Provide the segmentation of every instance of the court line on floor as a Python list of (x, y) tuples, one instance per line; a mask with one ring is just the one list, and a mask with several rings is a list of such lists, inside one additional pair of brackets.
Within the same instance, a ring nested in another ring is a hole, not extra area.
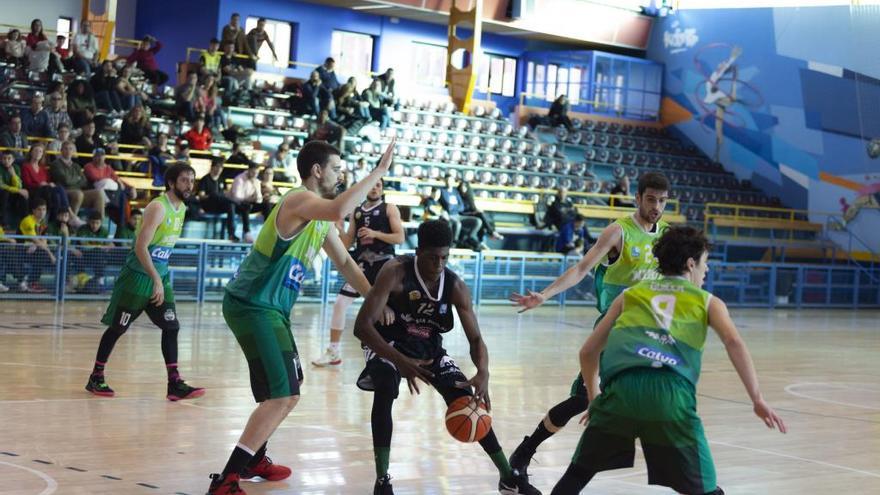
[[(826, 418), (833, 419), (859, 422), (873, 424), (878, 424), (880, 421), (846, 416), (809, 412), (788, 408), (784, 408), (776, 407), (775, 410), (780, 411), (803, 415)], [(744, 405), (751, 408), (752, 406), (751, 402), (723, 398), (700, 393), (696, 393), (700, 397), (726, 402)]]
[(826, 462), (793, 455), (739, 445), (726, 442), (709, 440), (709, 444), (715, 444), (755, 452), (767, 454), (796, 460), (839, 469), (876, 478), (880, 478), (880, 473), (876, 473), (871, 471), (860, 470), (855, 468)]
[(839, 385), (823, 382), (801, 382), (790, 384), (784, 388), (785, 392), (791, 395), (804, 399), (863, 409), (874, 410), (880, 410), (880, 407), (866, 405), (840, 401), (813, 396), (798, 392), (792, 391), (796, 387), (811, 385), (824, 385), (832, 388), (845, 389), (864, 391), (877, 392), (876, 390), (856, 387), (851, 387), (843, 385)]
[(57, 482), (50, 476), (40, 471), (30, 468), (11, 463), (0, 461), (0, 465), (5, 465), (14, 468), (23, 470), (34, 474), (43, 480), (48, 486), (41, 492), (37, 495), (49, 495), (53, 493), (57, 490), (58, 486)]
[[(93, 368), (55, 365), (50, 365), (30, 363), (0, 362), (0, 366), (18, 366), (40, 368), (54, 369), (73, 370), (89, 372), (93, 371)], [(113, 369), (112, 373), (117, 374), (136, 374), (143, 375), (147, 374), (154, 375), (158, 375), (155, 372), (143, 370), (117, 370)], [(188, 379), (203, 380), (213, 380), (214, 377), (186, 374)]]

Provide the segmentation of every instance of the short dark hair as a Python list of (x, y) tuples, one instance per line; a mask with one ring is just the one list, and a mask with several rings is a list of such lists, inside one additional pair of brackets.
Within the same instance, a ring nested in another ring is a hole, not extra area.
[(418, 230), (418, 249), (451, 247), (452, 243), (452, 232), (448, 223), (442, 220), (428, 220), (419, 225)]
[(46, 207), (47, 203), (44, 199), (40, 198), (33, 198), (30, 203), (30, 207), (31, 211), (32, 211), (42, 206), (42, 207)]
[(328, 163), (330, 156), (334, 155), (341, 156), (339, 149), (325, 141), (310, 141), (303, 146), (297, 157), (297, 169), (303, 182), (311, 176), (311, 169), (314, 164), (318, 164), (323, 168)]
[(211, 158), (211, 162), (210, 165), (211, 167), (220, 166), (222, 167), (224, 165), (224, 161), (223, 157), (219, 156), (215, 156)]
[(4, 150), (0, 151), (0, 156), (5, 156), (9, 155), (10, 156), (14, 156), (14, 155), (13, 151), (6, 149), (8, 150)]
[(209, 40), (209, 44), (218, 44), (221, 42), (216, 38), (212, 38)]
[(331, 57), (327, 57), (325, 60), (325, 64), (330, 63), (335, 63), (335, 60)]
[(257, 22), (259, 23), (262, 22), (267, 22), (267, 19), (263, 17), (259, 17)]
[(235, 12), (231, 14), (230, 18), (233, 17), (240, 17), (240, 14), (237, 12)]
[(178, 179), (183, 173), (190, 172), (195, 175), (195, 170), (189, 164), (182, 162), (177, 162), (170, 166), (165, 173), (165, 178), (166, 190), (170, 190), (172, 184), (175, 184)]
[(578, 222), (586, 220), (585, 219), (585, 218), (582, 214), (578, 213), (576, 214), (575, 214), (573, 218), (574, 222)]
[(648, 188), (660, 191), (669, 191), (670, 187), (669, 180), (663, 173), (651, 171), (643, 174), (639, 177), (637, 193), (641, 196)]
[(102, 212), (97, 210), (94, 210), (89, 213), (88, 217), (88, 221), (99, 220), (103, 220), (103, 216)]
[(658, 261), (658, 271), (665, 276), (677, 276), (683, 274), (687, 269), (687, 259), (692, 258), (697, 262), (705, 251), (709, 251), (710, 244), (702, 231), (690, 226), (673, 226), (668, 228), (655, 243), (653, 247), (653, 255)]

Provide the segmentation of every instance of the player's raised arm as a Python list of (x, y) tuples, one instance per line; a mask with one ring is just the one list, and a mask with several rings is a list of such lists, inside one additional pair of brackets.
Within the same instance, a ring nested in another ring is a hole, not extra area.
[(572, 287), (582, 281), (591, 270), (611, 251), (618, 248), (621, 243), (622, 235), (621, 227), (617, 223), (613, 223), (605, 228), (596, 243), (591, 247), (583, 258), (578, 263), (567, 270), (550, 285), (540, 292), (529, 291), (525, 296), (514, 292), (510, 298), (514, 305), (522, 307), (520, 313), (541, 305), (548, 299)]
[[(392, 161), (395, 139), (392, 139), (373, 171), (365, 178), (331, 200), (309, 191), (301, 191), (291, 195), (284, 203), (282, 211), (282, 221), (291, 221), (295, 224), (295, 219), (314, 220), (322, 220), (335, 222), (340, 220), (364, 200), (368, 192), (375, 184), (388, 170)], [(341, 175), (342, 163), (336, 154), (330, 163), (316, 163), (305, 165), (309, 170), (305, 180), (315, 179), (319, 191), (328, 189), (329, 193), (323, 196), (332, 196)]]
[(491, 410), (491, 405), (488, 390), (489, 373), (488, 364), (489, 359), (487, 348), (481, 334), (477, 318), (473, 310), (472, 299), (467, 285), (460, 279), (456, 279), (456, 283), (452, 291), (452, 303), (455, 307), (470, 346), (470, 356), (477, 369), (477, 374), (467, 382), (474, 387), (474, 394), (477, 401), (485, 402), (487, 411)]
[(716, 332), (724, 345), (729, 358), (733, 364), (753, 404), (753, 409), (756, 415), (764, 421), (768, 428), (777, 428), (783, 433), (787, 432), (784, 422), (764, 400), (760, 392), (758, 380), (754, 365), (747, 347), (738, 332), (735, 325), (730, 317), (726, 304), (720, 299), (713, 296), (708, 307), (709, 324)]
[(365, 300), (358, 313), (354, 328), (354, 335), (379, 356), (392, 362), (402, 377), (406, 378), (411, 391), (419, 392), (416, 379), (420, 379), (426, 383), (434, 374), (419, 366), (422, 362), (406, 357), (384, 340), (376, 329), (374, 322), (381, 320), (383, 310), (386, 306), (392, 292), (397, 292), (401, 290), (404, 273), (404, 269), (398, 261), (392, 260), (385, 264), (377, 276), (376, 283), (366, 294)]
[(623, 304), (623, 296), (619, 295), (612, 303), (606, 315), (601, 319), (580, 350), (579, 355), (582, 376), (588, 395), (588, 401), (592, 402), (599, 393), (599, 369), (601, 353), (607, 343), (609, 334), (616, 320), (621, 313)]

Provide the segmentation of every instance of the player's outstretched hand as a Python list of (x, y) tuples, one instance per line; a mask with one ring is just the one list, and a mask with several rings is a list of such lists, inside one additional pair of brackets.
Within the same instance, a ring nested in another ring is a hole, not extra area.
[(542, 293), (529, 290), (527, 295), (522, 295), (515, 292), (511, 294), (510, 299), (514, 306), (522, 307), (522, 309), (518, 312), (521, 313), (539, 306), (545, 302), (545, 298)]
[(488, 392), (488, 385), (489, 377), (488, 373), (479, 372), (466, 383), (472, 387), (473, 387), (474, 395), (474, 399), (479, 403), (484, 403), (486, 408), (487, 412), (491, 412), (491, 404)]
[(395, 320), (395, 314), (394, 310), (387, 306), (385, 306), (383, 310), (382, 319), (381, 317), (380, 323), (387, 326), (393, 324)]
[(406, 379), (411, 394), (420, 394), (417, 381), (420, 380), (426, 384), (430, 385), (430, 380), (435, 375), (423, 367), (423, 366), (432, 364), (433, 360), (422, 360), (410, 358), (403, 356), (395, 363), (401, 376)]
[(383, 173), (387, 173), (393, 160), (393, 156), (395, 148), (396, 140), (396, 136), (394, 136), (389, 143), (385, 151), (381, 157), (376, 167), (382, 169)]
[(778, 429), (782, 434), (787, 433), (787, 429), (783, 421), (775, 412), (763, 399), (760, 399), (754, 403), (753, 410), (758, 417), (762, 419), (766, 426), (771, 429)]

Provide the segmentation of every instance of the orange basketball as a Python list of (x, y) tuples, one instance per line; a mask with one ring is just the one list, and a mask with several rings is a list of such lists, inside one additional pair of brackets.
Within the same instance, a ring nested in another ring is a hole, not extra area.
[(491, 427), (492, 419), (482, 403), (477, 404), (471, 396), (465, 396), (457, 399), (450, 404), (446, 413), (445, 420), (447, 429), (452, 436), (457, 440), (463, 442), (474, 442), (479, 441), (487, 435)]

